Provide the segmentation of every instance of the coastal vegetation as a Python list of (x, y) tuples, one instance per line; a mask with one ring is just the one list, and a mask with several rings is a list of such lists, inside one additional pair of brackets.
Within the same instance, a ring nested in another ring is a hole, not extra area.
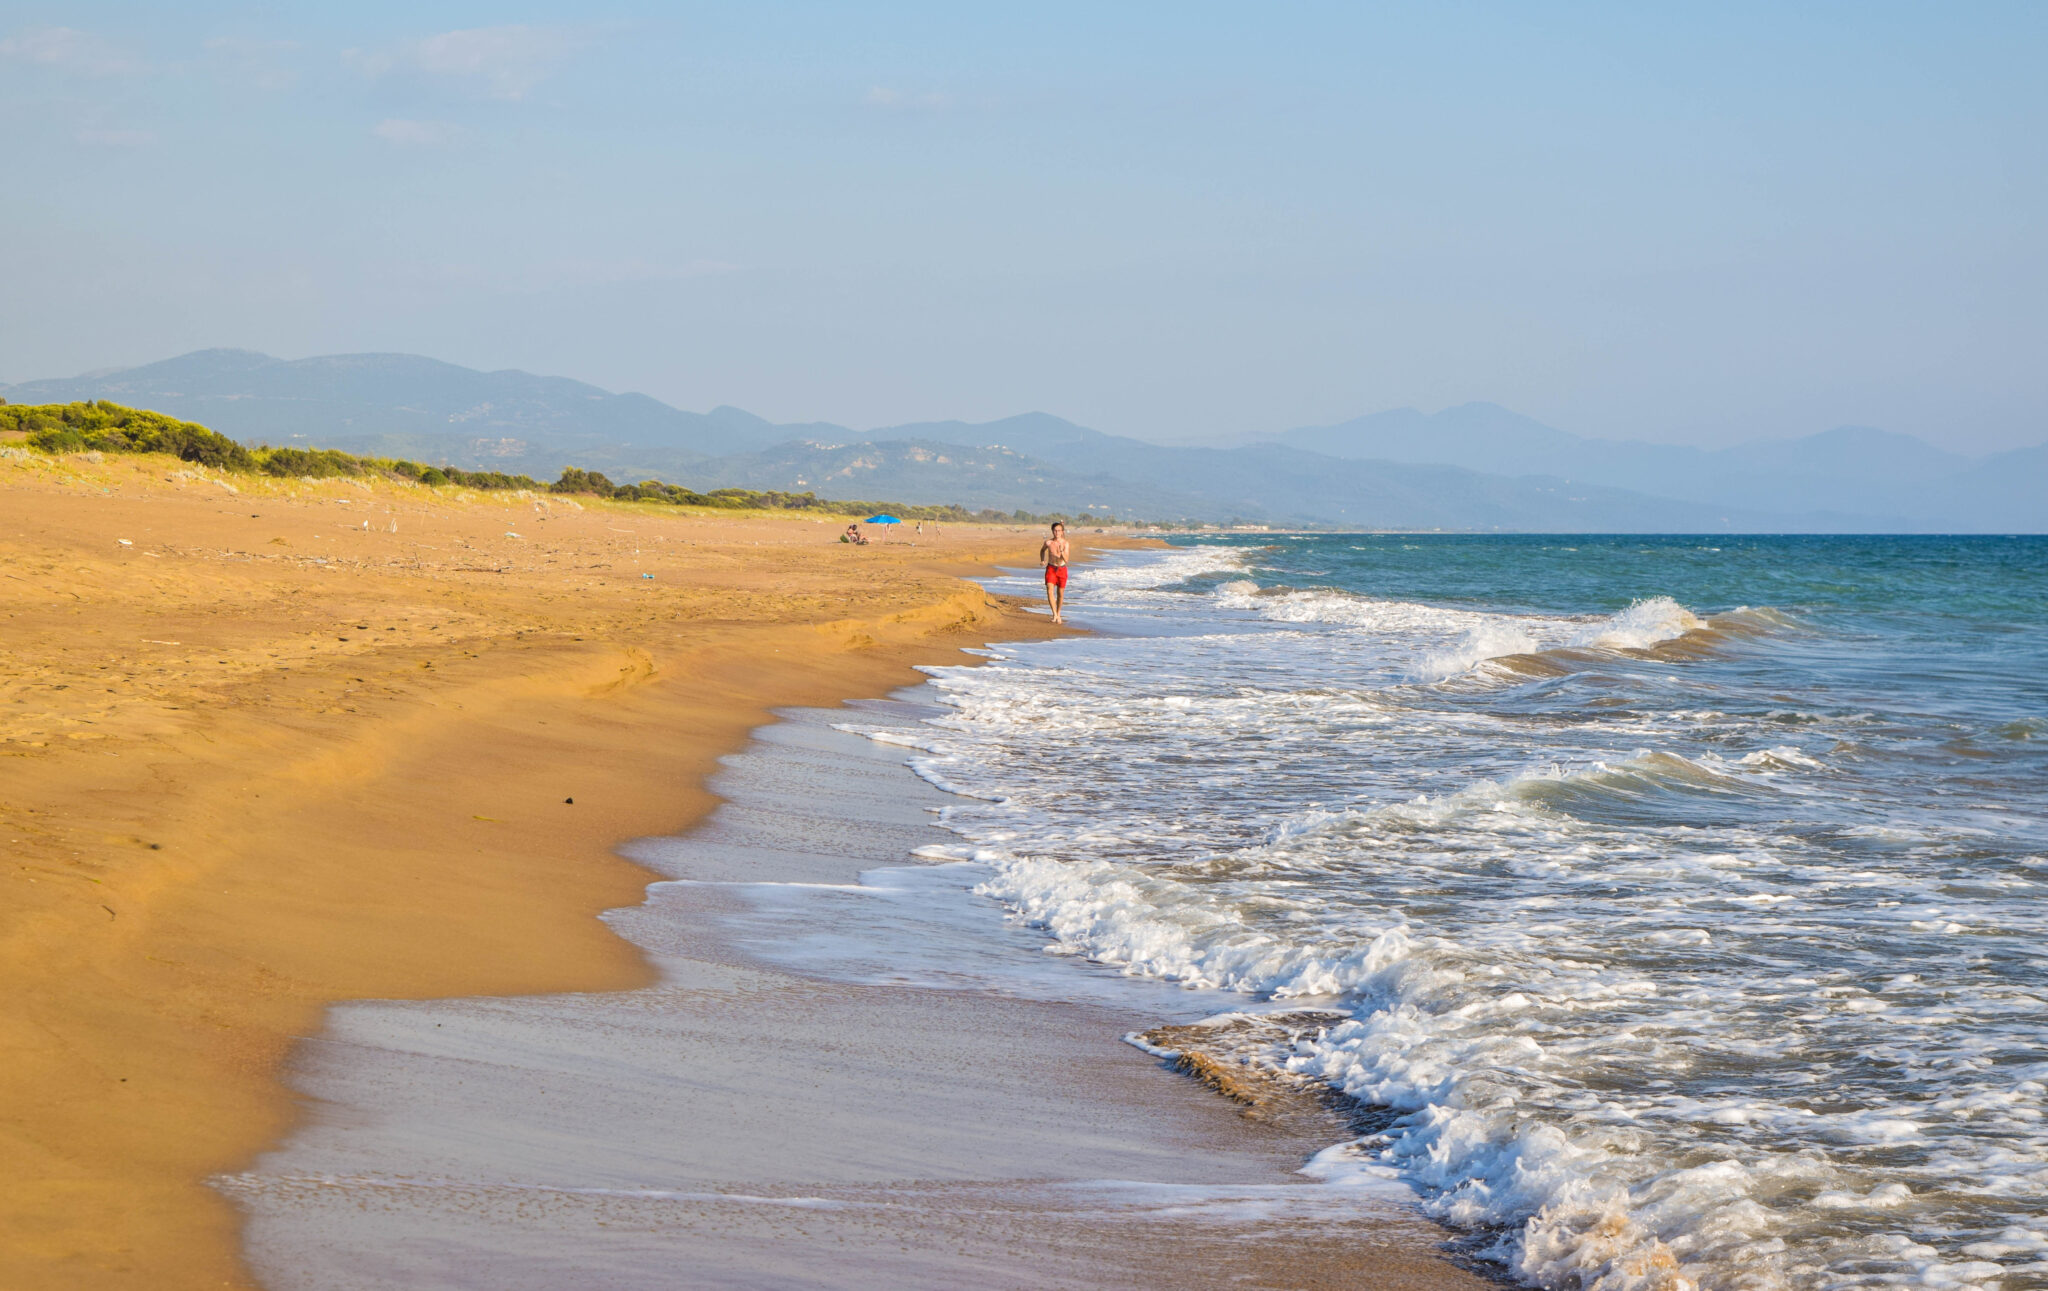
[(26, 433), (29, 448), (51, 454), (94, 452), (171, 455), (184, 461), (226, 471), (286, 478), (383, 477), (433, 487), (451, 486), (481, 490), (521, 490), (715, 509), (806, 511), (837, 515), (885, 512), (907, 520), (967, 522), (1018, 522), (1085, 521), (1096, 524), (1116, 524), (1114, 516), (967, 509), (957, 505), (916, 505), (886, 501), (819, 498), (814, 492), (718, 488), (703, 492), (654, 479), (617, 485), (601, 473), (570, 466), (551, 484), (524, 475), (357, 455), (333, 449), (247, 446), (205, 426), (103, 400), (56, 405), (9, 405), (0, 399), (0, 432)]
[(207, 428), (150, 411), (130, 409), (104, 401), (60, 405), (0, 406), (0, 431), (27, 432), (30, 447), (49, 453), (92, 451), (170, 454), (186, 461), (222, 469), (249, 470), (256, 463), (244, 446)]

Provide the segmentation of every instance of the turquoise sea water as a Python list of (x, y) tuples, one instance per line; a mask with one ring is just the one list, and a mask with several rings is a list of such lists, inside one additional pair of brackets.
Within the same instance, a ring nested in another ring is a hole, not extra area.
[(1522, 1282), (1565, 1288), (2048, 1286), (2048, 539), (1232, 535), (1115, 557), (1077, 573), (1071, 606), (1097, 636), (1010, 648), (984, 669), (936, 669), (933, 685), (947, 707), (917, 768), (967, 799), (946, 814), (962, 856), (989, 868), (983, 888), (1060, 951), (1149, 976), (1238, 992), (1251, 1012), (1313, 1007), (1327, 1015), (1303, 1036), (1246, 1030), (1241, 1056), (1335, 1085), (1387, 1111), (1384, 1131), (1324, 1152), (1316, 1173), (1397, 1176)]

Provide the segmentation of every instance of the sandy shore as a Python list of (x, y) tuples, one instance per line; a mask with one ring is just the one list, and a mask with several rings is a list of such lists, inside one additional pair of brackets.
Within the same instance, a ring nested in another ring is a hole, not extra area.
[[(685, 1206), (526, 1197), (491, 1218), (503, 1195), (392, 1206), (425, 1226), (397, 1237), (456, 1251), (585, 1238), (618, 1222), (651, 1224), (649, 1244), (602, 1247), (621, 1288), (680, 1249), (704, 1285), (952, 1285), (955, 1278), (1019, 1285), (1473, 1285), (1429, 1250), (1440, 1234), (1401, 1215), (1307, 1215), (1222, 1230), (1182, 1209), (1262, 1207), (1332, 1125), (1246, 1128), (1234, 1107), (1118, 1042), (1121, 1031), (1161, 1020), (1123, 1007), (795, 977), (722, 945), (711, 896), (692, 904), (685, 941), (646, 953), (592, 916), (642, 903), (652, 871), (618, 855), (621, 839), (674, 834), (718, 805), (706, 778), (776, 708), (884, 694), (970, 645), (1044, 634), (1046, 621), (959, 579), (999, 563), (1031, 563), (1037, 531), (974, 528), (858, 549), (834, 543), (838, 522), (691, 515), (661, 508), (212, 475), (159, 459), (51, 460), (0, 452), (0, 607), (8, 667), (0, 678), (0, 829), (8, 894), (0, 912), (0, 1265), (13, 1288), (437, 1285), (418, 1262), (377, 1271), (383, 1233), (345, 1224), (291, 1230), (294, 1183), (251, 1162), (291, 1162), (307, 1143), (374, 1161), (385, 1132), (469, 1124), (513, 1158), (564, 1138), (547, 1090), (546, 1046), (482, 1057), (513, 1082), (490, 1092), (418, 1080), (383, 1130), (317, 1113), (285, 1083), (291, 1070), (329, 1114), (356, 1095), (321, 1085), (321, 1056), (368, 1010), (481, 1009), (543, 995), (572, 1010), (659, 997), (660, 1053), (682, 1064), (660, 1098), (638, 1088), (562, 1177), (603, 1176), (649, 1160), (702, 1195)], [(820, 814), (816, 780), (785, 785), (773, 863), (784, 880), (816, 862), (841, 884), (860, 866), (898, 857), (922, 810), (897, 766), (868, 818), (847, 798)], [(843, 1074), (770, 1086), (742, 1053), (800, 1065), (824, 1028)], [(620, 1142), (619, 1128), (656, 1113), (687, 1151)], [(1073, 1194), (1092, 1180), (1143, 1181), (1207, 1193)], [(749, 1186), (769, 1197), (818, 1192), (821, 1205), (748, 1207)], [(743, 868), (767, 853), (705, 847), (691, 844)], [(823, 840), (805, 862), (788, 831), (805, 827)]]
[(722, 805), (687, 837), (640, 840), (628, 852), (671, 880), (606, 919), (659, 965), (660, 982), (631, 992), (337, 1005), (321, 1035), (296, 1049), (289, 1076), (311, 1110), (285, 1143), (221, 1185), (249, 1212), (249, 1259), (270, 1291), (410, 1291), (700, 1288), (871, 1291), (911, 1288), (1376, 1288), (1382, 1291), (1477, 1291), (1482, 1283), (1435, 1253), (1445, 1236), (1393, 1191), (1313, 1186), (1296, 1172), (1305, 1156), (1354, 1132), (1340, 1113), (1307, 1094), (1267, 1096), (1247, 1111), (1119, 1040), (1133, 1029), (1233, 1008), (1236, 999), (1128, 978), (1042, 953), (1043, 935), (1006, 925), (963, 867), (915, 864), (912, 850), (948, 838), (931, 813), (952, 801), (903, 766), (903, 748), (834, 729), (848, 720), (916, 733), (924, 709), (867, 701), (851, 708), (792, 711), (725, 763), (712, 782)]
[(957, 528), (932, 541), (849, 548), (830, 541), (836, 527), (803, 519), (712, 520), (645, 508), (483, 495), (449, 500), (413, 487), (222, 478), (163, 459), (49, 460), (0, 455), (0, 606), (8, 665), (0, 679), (0, 831), (8, 889), (0, 924), (0, 1247), (10, 1288), (246, 1286), (235, 1210), (202, 1180), (240, 1167), (292, 1125), (296, 1107), (276, 1077), (287, 1050), (337, 1000), (631, 988), (652, 980), (644, 957), (590, 916), (638, 900), (650, 874), (613, 854), (617, 840), (675, 829), (712, 806), (703, 777), (774, 706), (883, 692), (964, 645), (1044, 631), (1042, 622), (957, 581), (996, 560), (1029, 562), (1035, 533)]

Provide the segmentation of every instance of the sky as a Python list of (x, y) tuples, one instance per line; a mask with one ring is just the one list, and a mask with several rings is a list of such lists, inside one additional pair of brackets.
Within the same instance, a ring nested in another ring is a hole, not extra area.
[(2048, 4), (873, 4), (283, 5), (0, 3), (0, 382), (66, 376), (225, 345), (290, 357), (381, 350), (573, 377), (697, 410), (730, 403), (774, 419), (864, 426), (1044, 410), (1112, 432), (1182, 443), (1487, 399), (1580, 434), (1713, 445), (1871, 424), (1972, 453), (2048, 440)]

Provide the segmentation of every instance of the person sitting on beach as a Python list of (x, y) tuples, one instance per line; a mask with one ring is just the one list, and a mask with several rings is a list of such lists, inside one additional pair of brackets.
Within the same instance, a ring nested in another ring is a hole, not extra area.
[(1051, 526), (1051, 536), (1042, 544), (1040, 557), (1043, 564), (1046, 595), (1054, 623), (1063, 623), (1063, 609), (1064, 593), (1068, 583), (1069, 544), (1065, 534), (1065, 524), (1055, 521)]
[(859, 545), (867, 545), (868, 539), (861, 534), (856, 524), (849, 524), (846, 530), (839, 538), (840, 543), (849, 543)]

